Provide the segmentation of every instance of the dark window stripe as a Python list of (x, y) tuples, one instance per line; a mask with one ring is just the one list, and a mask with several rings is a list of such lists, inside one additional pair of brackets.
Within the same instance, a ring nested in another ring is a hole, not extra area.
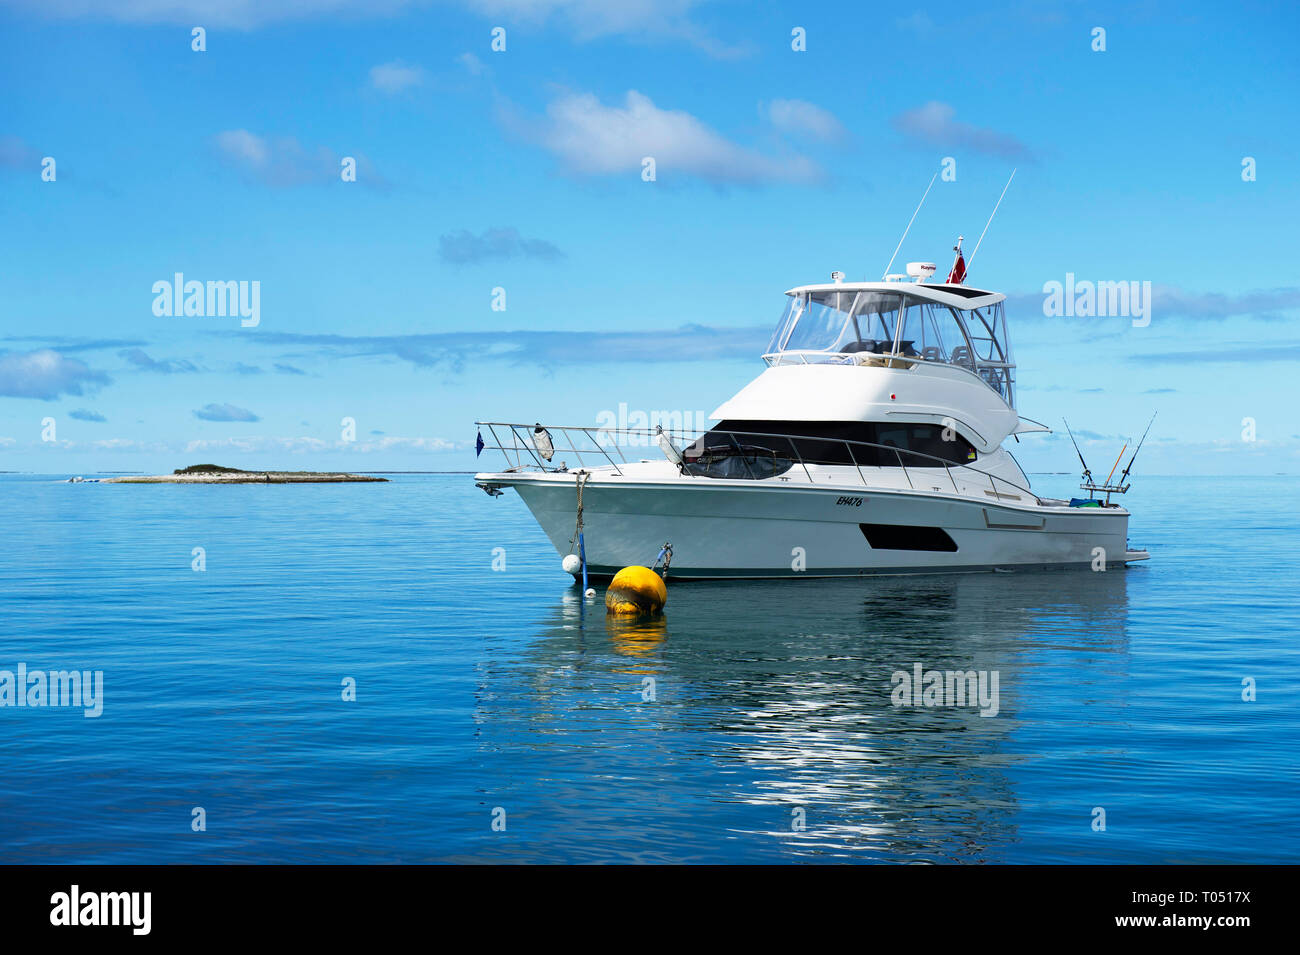
[[(917, 452), (958, 466), (977, 460), (973, 445), (954, 431), (944, 440), (946, 432), (941, 424), (881, 422), (827, 422), (748, 420), (725, 420), (685, 450), (686, 460), (692, 461), (716, 447), (722, 453), (739, 445), (767, 448), (778, 456), (809, 463), (858, 466), (899, 467), (900, 456), (903, 465), (910, 468), (943, 467), (940, 461), (894, 452), (891, 448)], [(845, 440), (887, 446), (878, 448), (846, 445)], [(775, 437), (782, 434), (797, 436), (791, 439)], [(733, 437), (725, 432), (743, 432)]]
[(864, 523), (859, 526), (871, 549), (952, 552), (956, 552), (958, 548), (955, 542), (943, 528), (928, 526), (885, 525)]

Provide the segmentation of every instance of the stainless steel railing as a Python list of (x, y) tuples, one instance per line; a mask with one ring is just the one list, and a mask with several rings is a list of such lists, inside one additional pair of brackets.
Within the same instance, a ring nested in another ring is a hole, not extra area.
[[(507, 472), (531, 469), (557, 473), (571, 469), (562, 454), (572, 455), (579, 468), (591, 468), (588, 458), (622, 476), (621, 466), (629, 463), (623, 448), (641, 447), (658, 450), (656, 441), (661, 433), (683, 450), (703, 437), (727, 437), (739, 451), (743, 446), (738, 438), (776, 439), (790, 445), (790, 461), (798, 464), (809, 484), (815, 481), (808, 465), (842, 467), (850, 463), (863, 486), (871, 486), (862, 470), (863, 464), (854, 449), (870, 449), (874, 453), (861, 455), (861, 459), (878, 459), (876, 452), (887, 452), (893, 455), (910, 489), (917, 489), (903, 456), (913, 463), (913, 470), (943, 470), (955, 494), (963, 494), (954, 475), (954, 471), (987, 479), (992, 496), (999, 500), (1008, 494), (999, 490), (999, 484), (1028, 496), (1041, 505), (1042, 500), (1030, 489), (1004, 477), (968, 464), (957, 464), (938, 456), (885, 444), (820, 436), (720, 430), (698, 431), (631, 429), (545, 425), (554, 452), (549, 460), (543, 457), (533, 438), (534, 425), (498, 422), (475, 422), (480, 429), (488, 429), (493, 441), (484, 440), (484, 449), (502, 452), (510, 465)], [(805, 460), (798, 447), (798, 441), (845, 446), (849, 461)], [(683, 471), (687, 476), (708, 480), (713, 479)], [(509, 442), (502, 440), (502, 432), (509, 431)], [(619, 444), (619, 437), (632, 440)]]
[[(484, 441), (484, 450), (500, 450), (512, 464), (507, 471), (523, 470), (525, 453), (538, 469), (548, 471), (560, 471), (564, 462), (553, 464), (542, 456), (532, 438), (534, 425), (494, 422), (475, 422), (479, 428), (488, 428), (495, 443)], [(621, 475), (618, 465), (628, 463), (615, 441), (611, 443), (618, 462), (608, 453), (593, 433), (618, 434), (620, 429), (545, 426), (551, 437), (553, 456), (562, 452), (574, 455), (580, 468), (590, 467), (581, 455), (600, 456), (606, 465), (613, 467), (615, 472)], [(573, 438), (574, 432), (587, 437), (587, 447), (581, 449)], [(511, 440), (507, 446), (502, 440), (497, 428), (509, 429)], [(563, 436), (567, 444), (558, 444), (553, 440), (557, 432)], [(625, 429), (623, 433), (633, 433)]]

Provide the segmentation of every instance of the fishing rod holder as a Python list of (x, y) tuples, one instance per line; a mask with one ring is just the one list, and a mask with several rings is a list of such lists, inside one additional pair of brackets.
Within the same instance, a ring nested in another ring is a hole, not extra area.
[(1097, 484), (1093, 482), (1084, 482), (1079, 485), (1081, 489), (1089, 492), (1090, 496), (1095, 493), (1106, 494), (1106, 504), (1110, 505), (1110, 496), (1113, 494), (1125, 494), (1129, 489), (1131, 484), (1116, 485), (1108, 484)]

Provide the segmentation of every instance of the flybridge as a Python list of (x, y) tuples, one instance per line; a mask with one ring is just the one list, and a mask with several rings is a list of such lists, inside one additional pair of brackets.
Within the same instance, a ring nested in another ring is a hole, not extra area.
[[(832, 272), (832, 283), (801, 286), (787, 291), (790, 301), (762, 358), (770, 365), (824, 363), (864, 365), (889, 369), (935, 369), (939, 364), (962, 369), (988, 385), (1010, 409), (1014, 409), (1014, 368), (1003, 305), (1005, 294), (964, 285), (970, 270), (962, 249), (964, 236), (958, 235), (953, 263), (944, 283), (930, 282), (938, 270), (935, 262), (908, 262), (905, 275), (889, 272), (935, 180), (933, 176), (879, 281), (845, 282), (844, 272)], [(970, 257), (973, 261), (1014, 175), (1014, 169)]]
[(960, 369), (959, 377), (973, 376), (993, 390), (1009, 408), (1015, 408), (1014, 364), (1005, 315), (1003, 294), (959, 285), (885, 281), (849, 283), (837, 281), (828, 284), (810, 285), (788, 290), (786, 307), (762, 358), (770, 365), (832, 363), (900, 369), (917, 367), (938, 371), (938, 366)]

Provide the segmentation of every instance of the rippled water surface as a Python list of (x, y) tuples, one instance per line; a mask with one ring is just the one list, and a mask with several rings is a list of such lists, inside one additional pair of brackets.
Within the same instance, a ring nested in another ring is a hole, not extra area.
[[(206, 487), (61, 484), (56, 476), (0, 475), (0, 668), (103, 670), (103, 716), (89, 720), (77, 709), (0, 707), (0, 862), (744, 861), (1169, 862), (1300, 861), (1294, 825), (1300, 808), (1299, 478), (1143, 478), (1129, 497), (1132, 542), (1151, 548), (1153, 561), (1127, 570), (822, 581), (672, 583), (662, 623), (610, 629), (598, 604), (584, 612), (553, 551), (514, 493), (489, 500), (467, 476), (397, 475), (390, 484)], [(996, 671), (999, 709), (893, 706), (891, 675), (919, 663), (927, 668)], [(1070, 494), (1068, 478), (1035, 477), (1040, 493)], [(191, 831), (195, 806), (206, 812), (206, 832)], [(192, 570), (193, 548), (205, 548), (206, 571)], [(1257, 700), (1242, 701), (1244, 678), (1255, 680)], [(346, 678), (356, 680), (356, 702), (341, 699)]]

